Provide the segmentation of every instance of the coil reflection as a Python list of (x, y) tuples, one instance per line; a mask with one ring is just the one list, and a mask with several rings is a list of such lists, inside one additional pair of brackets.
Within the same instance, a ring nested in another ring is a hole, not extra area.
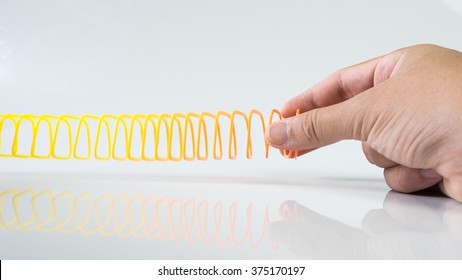
[(55, 194), (49, 189), (40, 192), (30, 189), (19, 191), (15, 189), (9, 189), (0, 193), (0, 228), (7, 230), (58, 232), (65, 234), (77, 232), (87, 236), (97, 234), (107, 237), (112, 236), (181, 241), (205, 243), (215, 243), (219, 245), (229, 244), (234, 247), (245, 246), (256, 248), (266, 240), (272, 248), (276, 248), (269, 238), (265, 238), (269, 222), (268, 205), (263, 209), (256, 209), (264, 215), (256, 215), (253, 204), (249, 203), (241, 208), (236, 201), (226, 205), (222, 200), (212, 204), (208, 199), (197, 200), (193, 198), (185, 200), (181, 197), (174, 198), (167, 196), (160, 197), (139, 195), (132, 198), (124, 194), (114, 197), (110, 194), (94, 196), (88, 191), (74, 196), (69, 190)]

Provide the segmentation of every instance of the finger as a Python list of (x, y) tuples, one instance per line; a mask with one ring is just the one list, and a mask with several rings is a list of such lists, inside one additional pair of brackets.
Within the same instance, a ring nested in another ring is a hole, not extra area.
[(311, 110), (300, 115), (284, 119), (273, 123), (266, 132), (266, 139), (269, 144), (276, 148), (290, 150), (303, 150), (316, 148), (331, 144), (344, 139), (353, 139), (365, 141), (375, 122), (381, 113), (380, 108), (371, 104), (376, 102), (375, 98), (371, 96), (382, 89), (377, 87), (369, 90), (364, 93), (344, 102), (327, 107)]
[(397, 166), (386, 168), (384, 172), (385, 179), (390, 188), (396, 191), (401, 192), (408, 193), (418, 191), (432, 186), (438, 183), (442, 180), (442, 177), (432, 169), (417, 169), (406, 167), (401, 165), (397, 165)]
[(373, 164), (379, 167), (383, 168), (387, 168), (392, 167), (398, 165), (397, 163), (385, 157), (369, 146), (366, 142), (362, 142), (362, 148), (365, 155), (368, 161)]
[(453, 178), (447, 179), (445, 178), (439, 185), (441, 191), (446, 195), (460, 202), (462, 202), (462, 177), (458, 176)]
[(290, 117), (295, 115), (298, 108), (302, 113), (313, 109), (329, 106), (346, 100), (374, 86), (374, 75), (376, 67), (379, 62), (383, 57), (379, 57), (368, 61), (342, 69), (332, 74), (325, 79), (306, 91), (288, 101), (282, 108), (282, 115), (285, 117)]

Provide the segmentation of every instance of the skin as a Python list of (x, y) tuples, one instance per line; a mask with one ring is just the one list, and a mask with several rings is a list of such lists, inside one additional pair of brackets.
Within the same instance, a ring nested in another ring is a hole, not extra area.
[[(397, 50), (386, 55), (349, 67), (339, 70), (311, 88), (290, 100), (282, 108), (283, 119), (270, 126), (266, 133), (266, 139), (271, 146), (279, 149), (298, 150), (300, 155), (321, 147), (346, 139), (353, 139), (361, 141), (365, 156), (372, 163), (384, 169), (384, 176), (387, 183), (394, 191), (410, 193), (427, 188), (437, 184), (443, 193), (462, 203), (462, 53), (457, 51), (433, 45), (417, 45)], [(302, 114), (295, 116), (297, 108)]]

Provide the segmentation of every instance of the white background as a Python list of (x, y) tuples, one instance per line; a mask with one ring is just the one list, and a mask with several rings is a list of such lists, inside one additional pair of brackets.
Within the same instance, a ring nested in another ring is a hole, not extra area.
[[(249, 110), (253, 108), (266, 112), (281, 106), (289, 98), (303, 91), (336, 70), (413, 44), (431, 43), (462, 50), (462, 16), (460, 2), (431, 0), (411, 1), (278, 1), (274, 0), (258, 1), (89, 1), (68, 0), (26, 1), (0, 0), (0, 113), (37, 114), (121, 114)], [(159, 163), (0, 159), (1, 190), (17, 190), (32, 189), (37, 193), (50, 187), (56, 195), (70, 188), (75, 196), (88, 191), (95, 195), (125, 193), (132, 197), (141, 194), (164, 193), (170, 197), (207, 198), (213, 203), (238, 201), (245, 206), (250, 202), (265, 206), (269, 205), (275, 221), (279, 205), (287, 200), (297, 200), (301, 204), (358, 229), (371, 209), (382, 208), (388, 189), (382, 178), (382, 171), (368, 163), (361, 152), (360, 143), (345, 141), (291, 161), (284, 159), (274, 150), (268, 160), (258, 157), (253, 160)], [(1, 231), (0, 250), (5, 258), (162, 258), (162, 254), (137, 253), (133, 248), (143, 248), (146, 243), (129, 244), (116, 240), (102, 242), (99, 237), (92, 241), (77, 235), (62, 237), (17, 231)], [(170, 258), (181, 258), (186, 251), (188, 257), (213, 256), (245, 258), (250, 252), (230, 250), (224, 256), (219, 249), (193, 249), (187, 248), (171, 252)], [(284, 258), (301, 254), (270, 254), (263, 250), (251, 256), (258, 258)], [(119, 245), (125, 248), (123, 252), (104, 251)], [(392, 259), (398, 255), (378, 254)], [(310, 254), (310, 258), (329, 257)]]
[[(58, 114), (157, 113), (247, 110), (254, 108), (266, 112), (273, 108), (279, 108), (288, 99), (306, 89), (337, 69), (390, 52), (398, 48), (421, 43), (432, 43), (462, 50), (461, 8), (457, 1), (363, 1), (155, 1), (15, 1), (1, 0), (0, 8), (0, 113)], [(282, 176), (306, 173), (312, 176), (365, 177), (381, 178), (381, 171), (369, 165), (360, 151), (360, 144), (346, 142), (313, 153), (295, 164), (277, 161), (265, 163), (264, 171), (270, 169)], [(17, 163), (0, 161), (3, 171), (42, 170), (56, 169), (54, 162), (44, 162), (38, 165), (29, 161)], [(125, 163), (118, 169), (148, 172), (164, 166), (139, 164), (133, 166)], [(251, 162), (251, 167), (258, 169), (262, 165)], [(106, 171), (108, 167), (99, 165), (94, 168)], [(83, 170), (90, 166), (86, 163), (76, 169)], [(186, 171), (194, 166), (187, 164)]]

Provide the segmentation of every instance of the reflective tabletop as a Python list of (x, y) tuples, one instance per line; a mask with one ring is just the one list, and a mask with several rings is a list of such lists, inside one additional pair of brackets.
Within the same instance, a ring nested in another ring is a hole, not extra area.
[(45, 174), (35, 173), (26, 174), (4, 173), (0, 180), (0, 259), (255, 259), (460, 259), (462, 255), (462, 204), (431, 191), (414, 194), (402, 194), (389, 190), (382, 180), (331, 178), (285, 183), (266, 178), (212, 177), (181, 177), (138, 175)]

